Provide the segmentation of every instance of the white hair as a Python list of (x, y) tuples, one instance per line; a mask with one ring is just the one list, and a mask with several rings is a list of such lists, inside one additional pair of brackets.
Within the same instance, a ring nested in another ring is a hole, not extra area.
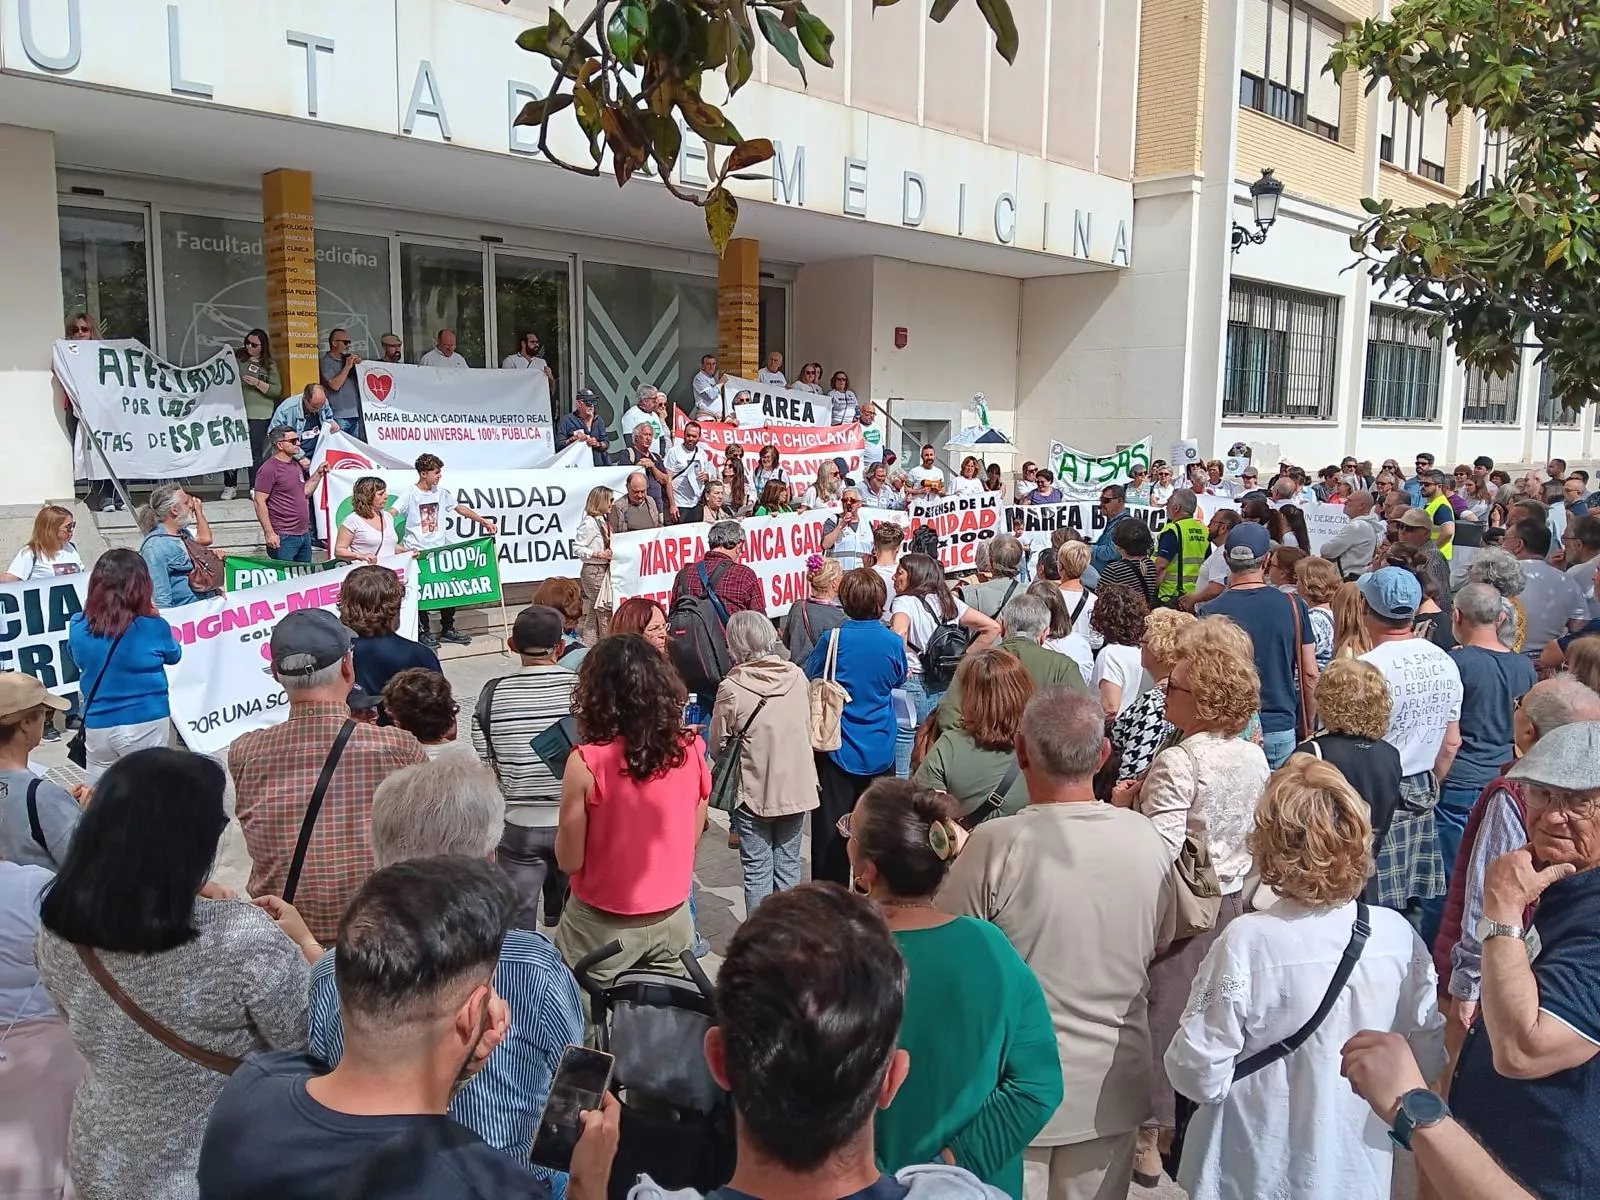
[(730, 661), (734, 664), (746, 662), (771, 653), (777, 643), (776, 632), (770, 620), (762, 614), (751, 611), (742, 611), (731, 615), (726, 628), (726, 637)]
[(1050, 629), (1051, 617), (1049, 606), (1041, 599), (1024, 593), (1015, 597), (1007, 603), (999, 615), (1001, 623), (1008, 637), (1015, 636), (1037, 641)]
[(445, 753), (439, 758), (394, 772), (376, 787), (371, 804), (371, 839), (375, 865), (378, 869), (408, 860), (443, 855), (459, 855), (484, 860), (493, 853), (503, 834), (505, 802), (493, 770), (465, 753)]
[(319, 690), (330, 687), (338, 683), (341, 678), (343, 659), (309, 674), (284, 675), (275, 673), (275, 677), (292, 700), (296, 694)]

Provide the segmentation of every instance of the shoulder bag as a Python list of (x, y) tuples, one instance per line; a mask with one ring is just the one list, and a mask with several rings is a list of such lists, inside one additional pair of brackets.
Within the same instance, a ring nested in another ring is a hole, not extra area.
[(730, 735), (713, 764), (709, 806), (730, 814), (739, 806), (739, 793), (742, 780), (742, 749), (751, 728), (770, 697), (762, 696), (740, 729)]
[(209, 547), (200, 545), (184, 530), (180, 535), (182, 543), (192, 565), (187, 577), (192, 588), (198, 595), (222, 589), (226, 576), (222, 559)]
[(77, 945), (76, 950), (86, 969), (117, 1007), (140, 1027), (168, 1049), (191, 1062), (224, 1076), (232, 1075), (242, 1063), (241, 1059), (202, 1048), (188, 1041), (152, 1017), (135, 1002), (113, 978), (93, 950), (87, 946)]
[(108, 651), (101, 670), (80, 710), (80, 725), (66, 745), (68, 760), (81, 769), (86, 766), (86, 744), (87, 716), (111, 663), (112, 659), (126, 634), (132, 627), (131, 621), (129, 626), (117, 635)]
[(347, 718), (329, 751), (310, 798), (281, 895), (285, 903), (292, 904), (308, 851), (311, 838), (326, 792), (348, 742), (356, 727), (356, 721)]
[[(1169, 924), (1170, 941), (1175, 942), (1207, 932), (1215, 926), (1220, 910), (1221, 888), (1207, 844), (1187, 833), (1173, 867), (1174, 903), (1172, 920)], [(1190, 748), (1180, 741), (1174, 748), (1183, 751), (1198, 779), (1199, 768)]]
[(1300, 662), (1303, 633), (1300, 611), (1301, 606), (1297, 595), (1284, 593), (1291, 606), (1294, 631), (1291, 653), (1292, 665), (1297, 684), (1298, 713), (1297, 718), (1297, 738), (1303, 741), (1313, 733), (1313, 723), (1311, 719), (1310, 689)]
[(842, 710), (851, 700), (850, 694), (837, 680), (837, 662), (841, 631), (835, 628), (831, 633), (822, 676), (809, 683), (809, 730), (812, 749), (824, 752), (838, 750), (842, 743)]
[(978, 826), (1001, 812), (1006, 798), (1020, 771), (1020, 766), (1014, 756), (994, 790), (993, 789), (973, 810), (958, 817), (956, 822), (969, 832)]

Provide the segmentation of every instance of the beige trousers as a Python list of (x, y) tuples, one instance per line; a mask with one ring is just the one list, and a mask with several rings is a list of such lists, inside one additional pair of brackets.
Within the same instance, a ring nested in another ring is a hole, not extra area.
[(1066, 1145), (1027, 1148), (1024, 1153), (1025, 1200), (1126, 1200), (1132, 1180), (1137, 1131)]

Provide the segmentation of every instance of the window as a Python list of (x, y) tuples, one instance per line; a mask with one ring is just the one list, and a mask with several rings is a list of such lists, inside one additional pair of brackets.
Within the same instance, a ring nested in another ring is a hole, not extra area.
[(1481, 132), (1479, 182), (1480, 190), (1487, 191), (1505, 178), (1510, 168), (1513, 158), (1510, 132), (1505, 130), (1497, 131), (1485, 129)]
[(1419, 112), (1409, 108), (1397, 96), (1389, 95), (1386, 107), (1381, 109), (1380, 154), (1382, 160), (1409, 172), (1440, 183), (1444, 183), (1448, 125), (1447, 111), (1443, 103), (1429, 100)]
[(1342, 25), (1294, 0), (1246, 0), (1245, 25), (1240, 85), (1240, 103), (1330, 139), (1338, 141), (1341, 98), (1340, 80), (1324, 70), (1335, 43), (1343, 37)]
[(1577, 427), (1579, 411), (1562, 404), (1552, 391), (1553, 378), (1548, 366), (1541, 366), (1538, 400), (1537, 423), (1541, 426)]
[(1223, 416), (1301, 419), (1329, 419), (1332, 414), (1338, 321), (1338, 299), (1245, 281), (1236, 280), (1231, 284), (1223, 406)]
[(145, 219), (142, 213), (114, 210), (61, 207), (59, 215), (64, 315), (89, 312), (106, 338), (134, 338), (151, 345)]
[(1520, 365), (1503, 378), (1490, 373), (1467, 369), (1464, 382), (1463, 422), (1470, 424), (1515, 424), (1518, 419), (1518, 396), (1520, 380)]
[(540, 357), (544, 358), (556, 380), (552, 396), (552, 414), (557, 417), (568, 411), (576, 385), (570, 382), (566, 353), (569, 342), (570, 301), (567, 262), (539, 259), (496, 250), (493, 257), (495, 288), (496, 339), (494, 365), (498, 366), (510, 355), (519, 351), (521, 335), (529, 331), (539, 335)]
[(1438, 420), (1440, 369), (1443, 347), (1441, 334), (1431, 329), (1427, 320), (1402, 308), (1373, 305), (1369, 315), (1366, 356), (1366, 373), (1362, 415), (1365, 420), (1434, 422)]
[(484, 258), (483, 250), (402, 243), (400, 253), (404, 328), (402, 332), (408, 361), (414, 362), (435, 346), (439, 330), (448, 329), (456, 333), (456, 351), (472, 368), (486, 366)]

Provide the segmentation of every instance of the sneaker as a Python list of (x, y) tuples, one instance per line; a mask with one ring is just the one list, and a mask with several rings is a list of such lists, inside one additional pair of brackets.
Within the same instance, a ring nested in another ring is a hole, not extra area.
[(222, 501), (229, 501), (234, 499), (237, 494), (236, 488), (232, 486), (225, 486), (220, 493), (219, 499)]
[(418, 640), (420, 644), (431, 649), (438, 649), (440, 646), (440, 639), (429, 631), (425, 630), (420, 632)]
[(473, 643), (473, 637), (452, 628), (441, 632), (440, 640), (455, 645), (468, 645)]
[(52, 724), (46, 724), (43, 731), (42, 740), (45, 742), (56, 742), (60, 740), (62, 735), (58, 729)]
[(116, 511), (126, 511), (126, 505), (120, 494), (114, 494), (113, 499), (113, 506)]

